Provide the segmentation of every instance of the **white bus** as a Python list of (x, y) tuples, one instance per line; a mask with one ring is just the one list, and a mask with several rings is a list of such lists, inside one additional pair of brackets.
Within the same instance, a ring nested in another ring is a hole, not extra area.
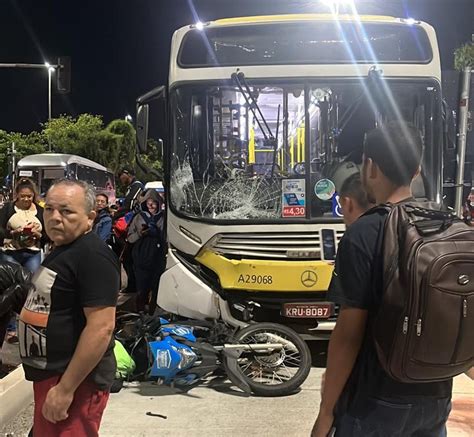
[(27, 177), (33, 180), (37, 185), (40, 193), (44, 195), (55, 180), (63, 178), (73, 179), (86, 181), (95, 187), (96, 191), (108, 195), (110, 204), (115, 201), (115, 183), (114, 174), (105, 167), (93, 161), (76, 155), (55, 153), (45, 153), (32, 155), (23, 158), (17, 163), (16, 174), (17, 178)]
[(360, 162), (364, 136), (367, 131), (392, 119), (402, 119), (415, 124), (421, 132), (425, 145), (423, 171), (415, 190), (417, 196), (436, 201), (441, 200), (443, 137), (440, 58), (434, 29), (426, 23), (382, 16), (283, 15), (225, 19), (183, 27), (175, 32), (172, 40), (169, 85), (152, 90), (137, 100), (139, 144), (143, 152), (147, 132), (149, 106), (157, 100), (166, 114), (167, 124), (164, 153), (167, 205), (168, 265), (159, 285), (158, 304), (166, 309), (192, 318), (221, 317), (237, 327), (252, 320), (280, 322), (291, 326), (301, 333), (317, 336), (332, 330), (338, 310), (325, 300), (333, 268), (334, 250), (345, 229), (338, 207), (333, 176), (335, 166), (346, 161)]

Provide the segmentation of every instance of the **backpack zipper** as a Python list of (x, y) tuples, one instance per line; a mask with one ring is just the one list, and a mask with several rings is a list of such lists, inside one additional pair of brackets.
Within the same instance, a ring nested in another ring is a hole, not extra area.
[(408, 329), (409, 317), (407, 316), (405, 316), (403, 324), (403, 334), (407, 335)]
[[(412, 258), (413, 259), (415, 257), (418, 250), (422, 245), (423, 243), (416, 242), (410, 249), (408, 257), (408, 259)], [(402, 331), (405, 336), (408, 333), (409, 325), (409, 317), (408, 315), (404, 317), (404, 318)], [(409, 310), (411, 306), (411, 296), (407, 304), (407, 309)], [(413, 266), (409, 265), (411, 266), (407, 266), (407, 269), (410, 273), (410, 277), (412, 276), (411, 271), (411, 267)], [(397, 263), (398, 265), (398, 261), (397, 259)]]
[(454, 350), (451, 361), (451, 364), (456, 364), (458, 361), (459, 349), (459, 345), (463, 338), (463, 328), (465, 323), (467, 323), (462, 319), (464, 319), (468, 317), (468, 299), (464, 298), (461, 306), (462, 316), (460, 320), (459, 327), (459, 333)]
[(425, 308), (425, 304), (426, 292), (425, 290), (427, 281), (431, 274), (431, 268), (429, 268), (425, 275), (422, 279), (420, 285), (420, 290), (418, 304), (418, 316), (416, 324), (416, 333), (417, 337), (420, 337), (422, 333), (422, 321), (424, 313)]
[(419, 338), (421, 336), (422, 330), (422, 320), (420, 317), (417, 321), (416, 328), (416, 334)]

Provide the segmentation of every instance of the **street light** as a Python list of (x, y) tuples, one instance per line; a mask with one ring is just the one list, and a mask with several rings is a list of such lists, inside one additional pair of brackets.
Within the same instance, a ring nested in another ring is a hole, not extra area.
[(406, 24), (411, 25), (413, 25), (417, 23), (417, 19), (416, 21), (415, 19), (410, 17), (411, 18), (408, 18), (404, 20)]
[(129, 114), (128, 113), (125, 117), (125, 120), (131, 123), (132, 123), (133, 119), (131, 115)]
[(51, 121), (52, 115), (52, 74), (55, 70), (55, 68), (51, 66), (48, 62), (45, 62), (45, 66), (48, 70), (48, 121)]

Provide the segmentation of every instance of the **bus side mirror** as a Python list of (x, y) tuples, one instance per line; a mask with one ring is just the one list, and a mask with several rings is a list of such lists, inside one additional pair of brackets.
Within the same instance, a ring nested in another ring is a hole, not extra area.
[(138, 106), (137, 110), (136, 127), (137, 144), (139, 153), (143, 154), (147, 152), (148, 131), (149, 111), (149, 104), (143, 104)]

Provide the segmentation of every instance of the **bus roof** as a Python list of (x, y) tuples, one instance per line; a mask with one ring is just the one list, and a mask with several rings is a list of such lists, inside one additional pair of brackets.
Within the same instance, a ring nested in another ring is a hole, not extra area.
[[(171, 87), (176, 83), (185, 83), (201, 81), (228, 80), (237, 68), (243, 70), (247, 78), (256, 79), (264, 79), (337, 78), (353, 78), (366, 77), (373, 66), (380, 64), (376, 59), (359, 62), (347, 62), (343, 60), (313, 62), (307, 61), (279, 62), (263, 61), (259, 63), (257, 59), (250, 59), (256, 53), (251, 50), (244, 50), (236, 45), (236, 50), (250, 53), (248, 64), (242, 59), (231, 62), (214, 65), (197, 62), (194, 66), (192, 61), (182, 63), (181, 56), (185, 53), (183, 44), (190, 34), (190, 48), (193, 43), (192, 35), (197, 32), (196, 23), (179, 28), (173, 35), (170, 58), (169, 83)], [(402, 27), (409, 29), (413, 26), (414, 32), (404, 32), (399, 36), (422, 34), (427, 38), (427, 45), (422, 47), (426, 53), (431, 52), (426, 59), (413, 60), (409, 58), (398, 60), (394, 58), (392, 63), (389, 58), (380, 62), (385, 78), (429, 78), (441, 82), (441, 69), (439, 52), (435, 30), (430, 24), (418, 20), (379, 15), (285, 14), (287, 15), (267, 15), (218, 19), (204, 23), (202, 30), (206, 32), (225, 31), (229, 28), (229, 35), (235, 35), (236, 29), (241, 28), (244, 41), (248, 41), (247, 28), (276, 25), (274, 31), (278, 33), (278, 26), (290, 25), (294, 23), (307, 26), (312, 23), (321, 24), (341, 22), (345, 24), (358, 23), (369, 26), (387, 26), (388, 30)], [(226, 40), (224, 35), (219, 51), (223, 54)], [(188, 49), (187, 53), (200, 53), (200, 47), (193, 52)], [(384, 43), (379, 37), (376, 42)], [(255, 33), (255, 39), (260, 34)], [(398, 38), (395, 32), (393, 38)], [(204, 42), (204, 46), (211, 44)], [(233, 49), (231, 45), (228, 53)], [(266, 48), (262, 46), (262, 52)]]
[(65, 167), (66, 165), (74, 163), (97, 169), (104, 171), (109, 171), (107, 168), (93, 161), (83, 157), (71, 154), (49, 153), (40, 154), (30, 155), (19, 160), (17, 166), (19, 167)]

